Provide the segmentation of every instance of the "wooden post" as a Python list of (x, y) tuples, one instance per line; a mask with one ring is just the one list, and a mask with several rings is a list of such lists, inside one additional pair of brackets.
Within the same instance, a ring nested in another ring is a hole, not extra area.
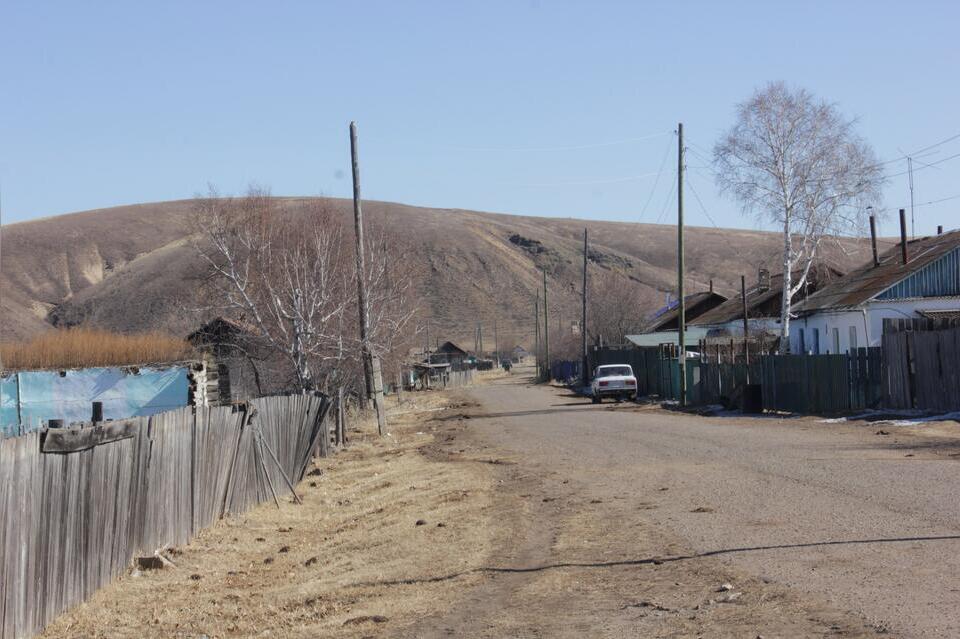
[(536, 294), (534, 312), (535, 318), (535, 360), (537, 372), (537, 378), (539, 378), (542, 374), (541, 352), (540, 345), (540, 331), (539, 308), (539, 287)]
[(582, 359), (581, 366), (581, 385), (585, 387), (588, 383), (588, 374), (587, 331), (587, 268), (588, 256), (587, 229), (584, 227), (583, 271), (582, 278), (582, 306), (581, 325), (580, 329), (581, 335), (581, 355)]
[(336, 420), (337, 424), (336, 441), (338, 446), (343, 446), (346, 444), (345, 425), (344, 388), (342, 386), (338, 388), (337, 413)]
[(384, 404), (384, 394), (381, 364), (379, 357), (372, 357), (371, 359), (373, 378), (373, 397), (374, 405), (376, 410), (378, 426), (378, 433), (381, 437), (387, 433), (386, 415), (386, 408)]
[(372, 368), (370, 360), (371, 355), (368, 339), (369, 313), (367, 302), (365, 278), (365, 262), (359, 166), (357, 134), (357, 127), (355, 122), (350, 122), (351, 159), (352, 167), (354, 218), (355, 224), (356, 258), (360, 339), (361, 343), (361, 357), (365, 381), (365, 399), (369, 402), (373, 393), (373, 385)]
[(678, 364), (680, 369), (679, 390), (679, 403), (681, 407), (686, 406), (686, 396), (687, 388), (685, 358), (685, 306), (684, 275), (684, 234), (683, 187), (684, 165), (683, 124), (678, 123), (678, 177), (677, 196), (678, 200), (677, 235), (678, 246), (677, 257), (678, 281), (678, 335), (679, 351)]
[(741, 297), (743, 320), (743, 326), (744, 338), (743, 346), (744, 362), (747, 367), (747, 383), (749, 383), (749, 349), (748, 340), (749, 330), (745, 283), (745, 276), (741, 274)]
[(549, 343), (549, 327), (547, 301), (547, 289), (546, 272), (544, 268), (543, 273), (543, 311), (544, 331), (543, 335), (544, 345), (544, 373), (545, 381), (550, 381), (550, 366)]

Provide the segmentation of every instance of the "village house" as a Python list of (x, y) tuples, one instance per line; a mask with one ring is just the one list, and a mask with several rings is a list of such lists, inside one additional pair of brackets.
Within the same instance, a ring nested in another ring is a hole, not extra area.
[(960, 315), (960, 230), (907, 241), (904, 227), (901, 243), (879, 257), (874, 241), (874, 257), (871, 262), (811, 295), (796, 308), (797, 319), (793, 323), (791, 333), (791, 353), (843, 353), (855, 348), (880, 345), (885, 320), (898, 319), (954, 317)]
[[(758, 272), (757, 281), (746, 290), (746, 304), (748, 323), (748, 330), (752, 333), (760, 332), (775, 333), (779, 331), (782, 300), (783, 300), (783, 273), (778, 273), (771, 275), (769, 270), (761, 268)], [(710, 337), (729, 336), (743, 336), (743, 327), (744, 303), (740, 295), (736, 295), (718, 306), (706, 312), (689, 322), (689, 326), (708, 329)], [(796, 304), (824, 286), (842, 276), (841, 272), (831, 267), (821, 265), (811, 267), (805, 286), (793, 296), (792, 303)], [(794, 275), (794, 282), (801, 275), (797, 271)]]
[(469, 353), (450, 341), (446, 341), (435, 350), (428, 355), (428, 363), (433, 364), (450, 364), (451, 370), (460, 370), (467, 364), (469, 357)]

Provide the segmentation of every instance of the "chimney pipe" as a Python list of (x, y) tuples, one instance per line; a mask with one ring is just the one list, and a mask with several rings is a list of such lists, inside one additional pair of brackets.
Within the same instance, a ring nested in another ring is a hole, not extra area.
[(714, 285), (712, 277), (709, 281), (709, 292), (712, 293), (714, 292)]
[(937, 230), (937, 235), (941, 235), (943, 232), (943, 227), (942, 225), (938, 225)]
[(872, 250), (874, 267), (879, 266), (879, 262), (877, 242), (876, 219), (874, 215), (869, 216)]
[(902, 264), (906, 265), (908, 262), (907, 231), (905, 213), (905, 209), (899, 209), (901, 243), (901, 248)]

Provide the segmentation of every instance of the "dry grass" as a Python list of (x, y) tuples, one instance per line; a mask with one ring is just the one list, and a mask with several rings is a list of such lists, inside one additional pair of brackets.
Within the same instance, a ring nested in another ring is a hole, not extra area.
[(139, 365), (181, 361), (195, 356), (193, 349), (185, 340), (160, 332), (132, 334), (120, 334), (89, 328), (74, 328), (45, 332), (26, 342), (0, 344), (0, 354), (4, 370), (45, 369), (60, 369), (97, 366), (126, 365)]
[(421, 452), (449, 422), (431, 422), (452, 399), (451, 393), (408, 393), (402, 406), (391, 403), (390, 437), (376, 438), (372, 422), (355, 435), (349, 448), (331, 458), (317, 460), (315, 472), (297, 486), (303, 506), (284, 499), (280, 509), (265, 503), (243, 516), (222, 521), (170, 555), (176, 567), (123, 577), (55, 621), (42, 637), (110, 638), (177, 637), (241, 637), (266, 636), (288, 638), (331, 636), (348, 639), (398, 632), (421, 617), (442, 611), (479, 576), (462, 576), (454, 589), (449, 582), (391, 586), (396, 581), (459, 572), (477, 567), (492, 550), (492, 531), (486, 516), (495, 493), (491, 473), (486, 464), (444, 463), (429, 459)]

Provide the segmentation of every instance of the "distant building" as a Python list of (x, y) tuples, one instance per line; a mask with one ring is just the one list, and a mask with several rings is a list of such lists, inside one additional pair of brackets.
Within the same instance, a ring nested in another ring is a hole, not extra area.
[(436, 350), (429, 354), (429, 363), (436, 364), (449, 363), (453, 370), (459, 370), (465, 366), (469, 359), (469, 353), (450, 341), (446, 341), (439, 346)]
[(220, 403), (237, 402), (265, 395), (264, 381), (261, 377), (261, 369), (266, 356), (263, 347), (257, 338), (257, 330), (252, 326), (243, 322), (217, 316), (186, 337), (187, 341), (198, 350), (210, 356), (216, 366), (211, 366), (209, 375), (217, 378)]
[(948, 318), (960, 315), (960, 229), (939, 235), (926, 237), (907, 242), (905, 247), (899, 244), (880, 257), (876, 266), (872, 261), (811, 295), (794, 309), (799, 318), (792, 323), (790, 351), (797, 353), (843, 353), (853, 348), (880, 345), (884, 320), (923, 318)]

